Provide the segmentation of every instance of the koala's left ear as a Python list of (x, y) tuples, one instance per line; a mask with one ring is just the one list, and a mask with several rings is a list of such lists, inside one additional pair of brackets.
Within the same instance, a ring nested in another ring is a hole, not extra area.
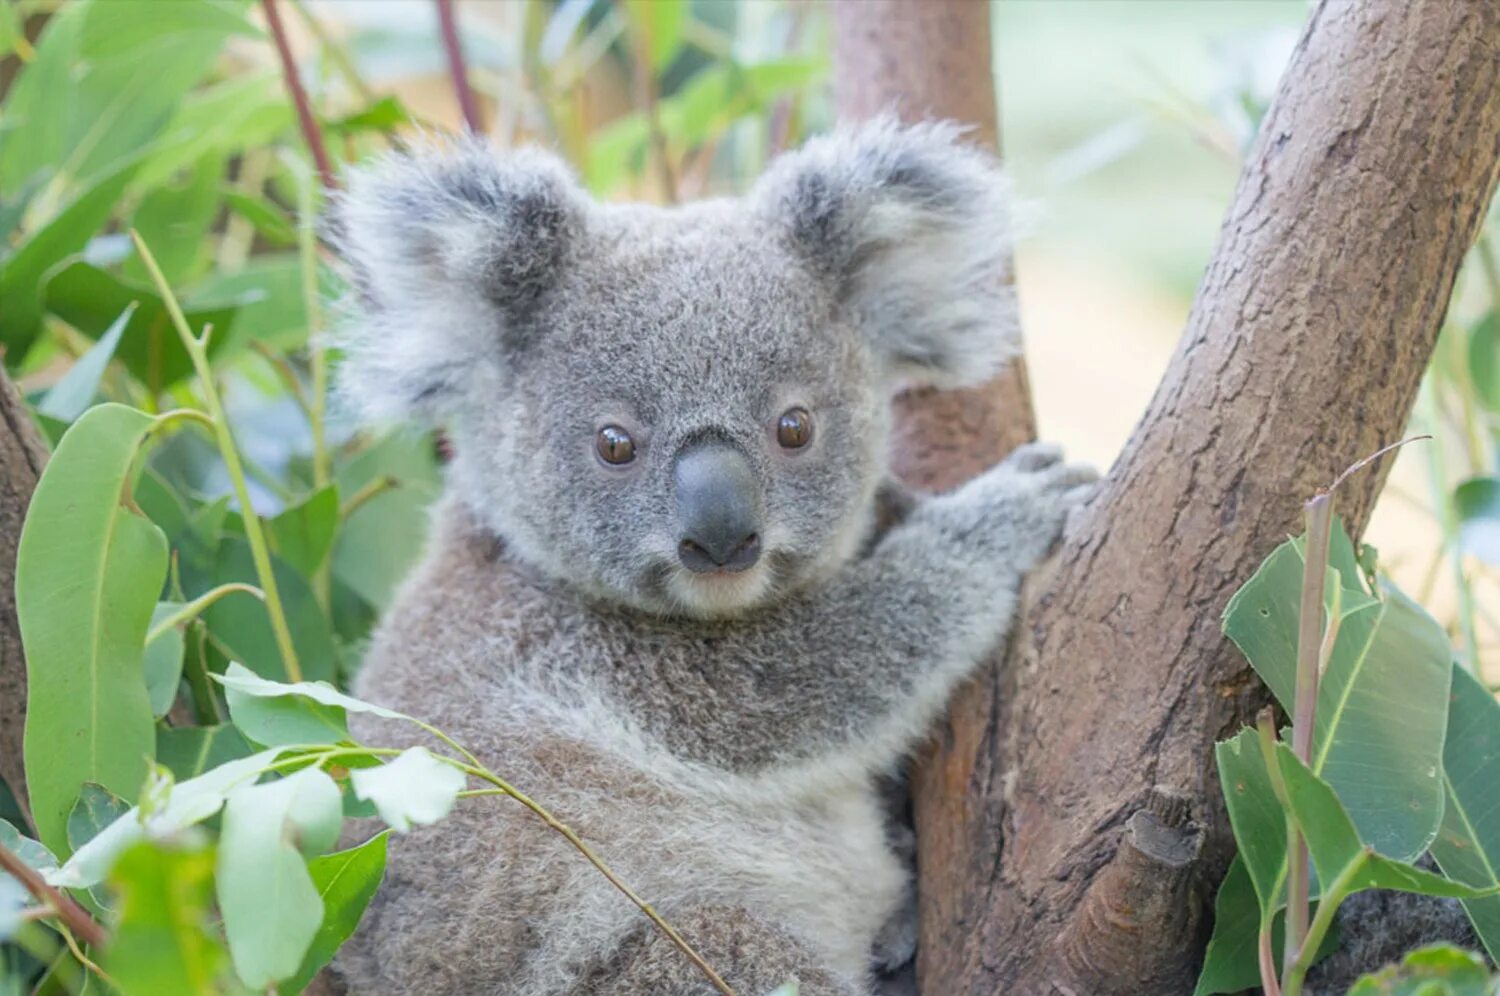
[(1019, 351), (1015, 296), (1009, 265), (1011, 243), (1007, 209), (1008, 185), (991, 158), (959, 141), (961, 130), (949, 122), (902, 127), (889, 116), (863, 125), (834, 131), (777, 160), (750, 196), (757, 210), (783, 228), (809, 265), (832, 282), (895, 379), (948, 387), (980, 383)]
[(334, 202), (329, 225), (331, 239), (350, 271), (354, 290), (350, 319), (336, 340), (346, 354), (340, 373), (340, 393), (367, 417), (379, 419), (414, 417), (439, 423), (455, 412), (465, 397), (486, 391), (484, 378), (506, 360), (506, 352), (521, 345), (529, 310), (553, 283), (582, 240), (590, 204), (563, 163), (545, 151), (529, 148), (500, 155), (479, 140), (467, 140), (450, 149), (391, 155), (351, 172), (347, 189)]

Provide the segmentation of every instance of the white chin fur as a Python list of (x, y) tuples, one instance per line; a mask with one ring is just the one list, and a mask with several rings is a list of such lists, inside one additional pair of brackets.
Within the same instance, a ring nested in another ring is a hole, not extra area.
[(742, 572), (704, 575), (681, 569), (674, 571), (667, 583), (667, 591), (673, 602), (694, 615), (705, 616), (726, 616), (745, 611), (760, 603), (768, 593), (771, 586), (771, 571), (763, 561)]

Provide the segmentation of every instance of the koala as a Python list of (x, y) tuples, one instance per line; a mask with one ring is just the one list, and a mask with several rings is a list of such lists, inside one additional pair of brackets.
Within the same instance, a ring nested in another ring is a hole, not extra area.
[[(911, 873), (894, 851), (878, 786), (929, 729), (957, 684), (1007, 636), (1023, 574), (1046, 554), (1096, 475), (1033, 444), (951, 493), (918, 497), (882, 535), (873, 529), (886, 492), (890, 396), (903, 385), (961, 386), (986, 380), (1016, 349), (1003, 178), (950, 124), (880, 121), (819, 138), (777, 160), (746, 196), (671, 207), (592, 203), (557, 158), (533, 148), (498, 156), (478, 143), (385, 159), (354, 173), (335, 211), (335, 237), (354, 289), (340, 381), (345, 398), (368, 418), (443, 426), (454, 449), (426, 553), (379, 627), (355, 686), (359, 695), (432, 722), (569, 825), (740, 993), (758, 996), (794, 979), (805, 996), (871, 994), (876, 964), (903, 961), (914, 943)], [(385, 882), (337, 965), (352, 993), (681, 994), (714, 992), (703, 973), (558, 834), (513, 800), (465, 799), (446, 821), (394, 842)], [(420, 734), (360, 716), (355, 732), (372, 744), (420, 743)]]

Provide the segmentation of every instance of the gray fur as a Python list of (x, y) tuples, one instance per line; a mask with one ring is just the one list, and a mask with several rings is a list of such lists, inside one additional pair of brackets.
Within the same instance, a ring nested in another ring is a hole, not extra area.
[[(877, 785), (932, 724), (956, 684), (1008, 631), (1021, 575), (1045, 554), (1094, 476), (1043, 445), (1028, 448), (949, 495), (896, 501), (898, 519), (882, 537), (873, 532), (884, 483), (890, 393), (900, 382), (977, 382), (1014, 350), (1012, 303), (999, 268), (1006, 237), (998, 173), (942, 125), (903, 129), (885, 121), (822, 139), (780, 160), (746, 199), (667, 208), (592, 205), (551, 158), (533, 151), (499, 161), (473, 146), (422, 160), (389, 159), (353, 181), (336, 223), (362, 299), (344, 340), (346, 394), (366, 412), (446, 424), (457, 450), (426, 558), (381, 626), (357, 685), (360, 695), (423, 717), (452, 735), (570, 824), (747, 996), (797, 976), (805, 994), (869, 994), (874, 957), (894, 962), (910, 947), (910, 873), (893, 850)], [(707, 985), (628, 902), (558, 836), (513, 802), (463, 802), (449, 821), (394, 843), (386, 884), (338, 964), (355, 993), (700, 993)], [(675, 453), (708, 438), (744, 453), (758, 482), (765, 554), (755, 568), (729, 576), (694, 575), (676, 564), (671, 469)], [(606, 467), (592, 452), (598, 427), (624, 425), (637, 441), (636, 461)], [(794, 404), (813, 413), (813, 441), (796, 452), (776, 446), (776, 417)], [(356, 731), (371, 742), (402, 743), (410, 731), (367, 719)]]

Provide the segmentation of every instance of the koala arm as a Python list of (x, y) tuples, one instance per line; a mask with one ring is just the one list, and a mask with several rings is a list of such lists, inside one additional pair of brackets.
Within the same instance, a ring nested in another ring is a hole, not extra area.
[(745, 715), (767, 737), (765, 757), (791, 762), (850, 749), (870, 767), (887, 766), (928, 728), (957, 683), (1004, 639), (1011, 623), (1021, 578), (1052, 547), (1069, 510), (1083, 500), (1095, 475), (1091, 469), (1062, 463), (1056, 448), (1033, 444), (953, 492), (920, 502), (869, 553), (816, 595), (773, 612), (765, 624), (746, 633), (740, 651), (747, 660), (774, 662), (775, 676), (757, 685), (762, 697)]

